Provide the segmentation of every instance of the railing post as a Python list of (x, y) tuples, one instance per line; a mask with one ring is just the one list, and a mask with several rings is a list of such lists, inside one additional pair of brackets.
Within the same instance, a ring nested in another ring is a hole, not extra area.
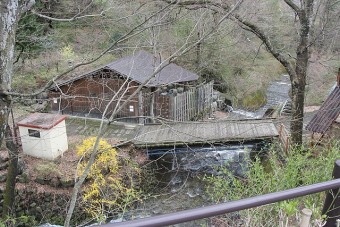
[[(329, 191), (327, 194), (322, 212), (322, 214), (323, 214), (327, 215), (327, 221), (324, 227), (335, 227), (336, 225), (336, 220), (340, 218), (340, 192), (339, 187), (338, 189), (334, 189)], [(340, 159), (336, 160), (334, 165), (333, 174), (334, 179), (340, 179)]]
[(310, 225), (310, 220), (312, 213), (312, 211), (310, 209), (304, 208), (301, 213), (302, 213), (301, 217), (302, 215), (300, 226), (298, 227), (309, 227)]

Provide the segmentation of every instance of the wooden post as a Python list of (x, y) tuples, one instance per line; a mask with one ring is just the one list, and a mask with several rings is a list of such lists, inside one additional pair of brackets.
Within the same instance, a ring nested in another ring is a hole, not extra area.
[[(141, 90), (138, 95), (138, 110), (139, 120), (139, 124), (143, 124), (144, 122), (144, 118), (143, 103), (143, 93)], [(143, 119), (142, 117), (143, 115)]]
[(152, 88), (150, 89), (151, 93), (151, 100), (150, 104), (149, 115), (151, 118), (150, 117), (150, 122), (153, 123), (155, 122), (155, 117), (154, 119), (155, 115), (154, 111), (155, 105), (155, 95), (156, 89), (154, 88)]
[(313, 131), (311, 135), (310, 146), (311, 148), (314, 147), (315, 143), (314, 145), (314, 133)]
[(287, 155), (288, 153), (289, 139), (287, 135), (285, 143), (285, 151)]
[(279, 136), (282, 141), (282, 134), (283, 128), (283, 124), (281, 123), (279, 127)]
[[(62, 103), (62, 99), (60, 94), (59, 110), (58, 113), (62, 112), (60, 113), (63, 114), (64, 114), (63, 111), (64, 108), (63, 107), (61, 101)], [(72, 112), (72, 114), (73, 114), (73, 113)]]
[(173, 97), (173, 108), (172, 106), (173, 110), (173, 114), (174, 114), (173, 120), (176, 121), (177, 121), (177, 101), (176, 103), (177, 99), (176, 97)]
[[(324, 227), (332, 227), (336, 226), (336, 220), (340, 218), (340, 189), (338, 188), (339, 189), (334, 189), (329, 191), (327, 194), (322, 212), (322, 214), (328, 215), (327, 216), (327, 221)], [(340, 159), (339, 159), (337, 160), (336, 160), (334, 165), (333, 174), (334, 179), (340, 179)]]
[(309, 227), (311, 215), (312, 215), (312, 211), (309, 209), (305, 208), (301, 211), (302, 213), (301, 222), (299, 226), (300, 227)]
[(71, 111), (72, 115), (74, 114), (73, 105), (73, 101), (71, 99), (70, 103), (71, 107)]

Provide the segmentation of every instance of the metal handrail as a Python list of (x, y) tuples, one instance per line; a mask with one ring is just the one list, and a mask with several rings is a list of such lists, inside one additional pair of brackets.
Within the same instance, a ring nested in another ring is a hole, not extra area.
[(198, 208), (171, 213), (147, 218), (118, 223), (100, 225), (102, 227), (155, 227), (171, 225), (210, 217), (224, 214), (237, 211), (260, 206), (285, 200), (299, 197), (324, 191), (332, 189), (340, 188), (340, 179), (336, 179), (330, 181), (304, 186), (299, 187), (287, 190), (275, 192), (267, 194), (225, 203)]

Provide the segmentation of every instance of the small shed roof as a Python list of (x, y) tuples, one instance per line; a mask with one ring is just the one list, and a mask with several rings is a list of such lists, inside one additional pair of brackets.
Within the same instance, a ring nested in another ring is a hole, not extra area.
[(55, 126), (57, 125), (64, 120), (65, 120), (66, 116), (56, 114), (42, 113), (33, 113), (24, 119), (18, 122), (17, 125), (31, 128), (46, 129), (50, 129)]
[[(59, 86), (78, 80), (87, 76), (92, 75), (103, 70), (109, 70), (119, 74), (126, 78), (128, 78), (141, 84), (147, 81), (149, 77), (153, 74), (156, 68), (161, 64), (161, 60), (159, 57), (155, 58), (154, 55), (142, 50), (131, 55), (120, 59), (119, 59), (108, 64), (86, 73), (58, 82)], [(155, 87), (166, 84), (194, 81), (198, 80), (199, 76), (198, 75), (179, 66), (173, 63), (171, 63), (166, 66), (149, 81), (145, 86), (148, 87)]]
[(324, 134), (330, 127), (335, 120), (336, 120), (340, 113), (340, 87), (338, 84), (333, 90), (322, 105), (318, 111), (313, 117), (309, 123), (307, 124), (306, 129), (313, 132)]
[(165, 124), (155, 125), (145, 125), (140, 128), (133, 142), (137, 146), (152, 146), (180, 144), (201, 144), (221, 142), (244, 141), (250, 141), (258, 139), (267, 139), (279, 136), (278, 132), (271, 119), (247, 119), (246, 120), (230, 121), (204, 122), (185, 122)]

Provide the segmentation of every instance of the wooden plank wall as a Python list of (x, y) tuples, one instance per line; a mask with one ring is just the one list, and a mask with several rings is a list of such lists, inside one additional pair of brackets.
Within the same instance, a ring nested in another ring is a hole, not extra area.
[(213, 81), (202, 85), (196, 88), (191, 88), (187, 91), (176, 96), (170, 98), (172, 118), (175, 121), (188, 121), (192, 120), (202, 113), (202, 117), (207, 114), (211, 114), (211, 108), (213, 89)]
[[(115, 95), (124, 84), (125, 80), (119, 78), (112, 74), (97, 74), (92, 77), (86, 77), (60, 87), (63, 93), (68, 95), (69, 97), (63, 95), (58, 91), (55, 92), (51, 91), (49, 95), (50, 98), (54, 98), (56, 102), (52, 101), (51, 106), (52, 110), (60, 112), (63, 114), (68, 114), (82, 116), (101, 117), (106, 107), (110, 102), (111, 98)], [(138, 84), (135, 82), (131, 82), (130, 84), (125, 86), (123, 90), (127, 89), (126, 95), (121, 91), (115, 100), (110, 104), (106, 117), (109, 117), (117, 105), (119, 105), (132, 93), (137, 89)], [(138, 116), (138, 97), (135, 97), (129, 102), (127, 106), (120, 111), (116, 116), (116, 118), (133, 118)], [(129, 106), (133, 106), (133, 112), (130, 112)]]

